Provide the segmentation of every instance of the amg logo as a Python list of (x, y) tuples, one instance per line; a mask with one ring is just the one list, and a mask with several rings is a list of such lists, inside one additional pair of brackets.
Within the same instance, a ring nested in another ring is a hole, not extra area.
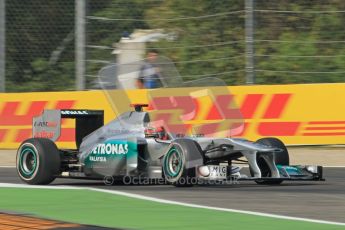
[(87, 115), (88, 113), (88, 112), (84, 110), (85, 111), (72, 111), (74, 110), (70, 111), (67, 111), (61, 110), (61, 114), (66, 115)]

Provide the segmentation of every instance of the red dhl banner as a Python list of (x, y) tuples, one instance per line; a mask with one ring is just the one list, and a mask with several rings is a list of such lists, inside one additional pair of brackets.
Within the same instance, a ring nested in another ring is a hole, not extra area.
[[(336, 144), (345, 144), (345, 99), (345, 84), (312, 84), (310, 85), (287, 85), (265, 86), (243, 86), (229, 87), (231, 94), (224, 95), (220, 94), (211, 100), (207, 100), (184, 95), (178, 95), (170, 96), (168, 89), (165, 95), (159, 97), (164, 103), (157, 103), (155, 108), (164, 118), (168, 125), (174, 125), (174, 117), (178, 110), (178, 116), (183, 118), (186, 124), (201, 124), (201, 128), (214, 132), (223, 125), (227, 125), (226, 121), (232, 113), (231, 103), (235, 101), (242, 114), (244, 120), (242, 130), (234, 136), (242, 137), (253, 140), (269, 136), (275, 136), (281, 139), (287, 144), (291, 145)], [(109, 95), (101, 91), (86, 91), (84, 92), (15, 93), (0, 94), (0, 148), (17, 148), (21, 142), (31, 136), (32, 117), (41, 113), (43, 109), (103, 109), (105, 113), (105, 123), (115, 118), (119, 111), (114, 110), (114, 102), (109, 101)], [(59, 147), (74, 148), (74, 120), (63, 120), (61, 135), (58, 141)], [(130, 90), (125, 93), (131, 103), (151, 103), (156, 98), (148, 97), (147, 90)], [(123, 93), (114, 90), (114, 98), (122, 99)], [(122, 110), (130, 109), (125, 106)]]
[[(32, 137), (32, 118), (42, 113), (44, 109), (105, 109), (105, 118), (108, 122), (114, 115), (102, 91), (86, 91), (84, 92), (53, 92), (21, 93), (8, 93), (0, 94), (0, 148), (17, 148), (23, 140)], [(59, 147), (68, 148), (75, 148), (75, 125), (73, 120), (69, 119), (63, 119), (61, 125), (61, 135), (57, 143)]]

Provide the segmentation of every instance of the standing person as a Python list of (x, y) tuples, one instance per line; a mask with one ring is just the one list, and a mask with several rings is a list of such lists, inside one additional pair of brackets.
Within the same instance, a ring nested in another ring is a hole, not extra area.
[(138, 76), (137, 83), (137, 88), (141, 88), (139, 89), (145, 88), (149, 89), (161, 87), (162, 83), (161, 83), (159, 70), (156, 64), (155, 65), (155, 61), (157, 61), (158, 53), (156, 50), (152, 49), (147, 52), (147, 57), (145, 61), (145, 62), (140, 69), (139, 78)]

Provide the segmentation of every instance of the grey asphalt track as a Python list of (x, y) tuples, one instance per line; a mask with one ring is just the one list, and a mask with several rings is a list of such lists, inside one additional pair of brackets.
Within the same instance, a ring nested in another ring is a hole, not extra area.
[[(341, 222), (345, 222), (345, 168), (324, 168), (324, 175), (327, 181), (321, 182), (285, 182), (281, 185), (277, 186), (268, 186), (258, 185), (251, 181), (239, 182), (239, 184), (206, 186), (196, 186), (188, 188), (178, 188), (168, 185), (120, 185), (106, 186), (102, 181), (98, 181), (67, 179), (56, 179), (52, 185), (67, 185), (93, 187), (104, 189), (116, 190), (154, 197), (177, 201), (211, 206), (261, 212), (299, 217)], [(18, 177), (15, 168), (0, 168), (0, 183), (22, 183)]]

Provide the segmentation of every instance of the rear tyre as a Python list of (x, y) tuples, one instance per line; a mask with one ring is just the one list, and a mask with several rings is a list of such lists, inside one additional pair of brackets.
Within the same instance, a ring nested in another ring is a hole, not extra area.
[(32, 138), (24, 141), (20, 146), (17, 152), (16, 163), (17, 171), (20, 178), (25, 182), (29, 184), (38, 185), (48, 184), (52, 182), (60, 172), (60, 154), (58, 149), (54, 142), (48, 139), (44, 138)]
[(177, 187), (187, 187), (195, 185), (196, 179), (195, 166), (203, 164), (203, 158), (200, 146), (199, 147), (198, 143), (190, 139), (177, 139), (170, 144), (168, 151), (163, 158), (163, 162), (162, 166), (163, 170), (163, 176), (166, 180), (172, 184)]
[[(284, 143), (280, 140), (276, 138), (263, 138), (256, 141), (256, 143), (258, 143), (273, 147), (282, 149), (282, 152), (278, 152), (274, 153), (275, 160), (275, 164), (278, 165), (289, 165), (289, 156), (288, 151)], [(259, 167), (261, 171), (262, 177), (271, 177), (271, 171), (268, 166), (265, 160), (258, 154), (257, 157), (257, 162)], [(254, 181), (258, 184), (267, 185), (275, 185), (280, 184), (284, 181), (282, 180), (276, 179), (278, 180), (258, 180)], [(251, 171), (252, 176), (253, 176), (253, 172)]]

